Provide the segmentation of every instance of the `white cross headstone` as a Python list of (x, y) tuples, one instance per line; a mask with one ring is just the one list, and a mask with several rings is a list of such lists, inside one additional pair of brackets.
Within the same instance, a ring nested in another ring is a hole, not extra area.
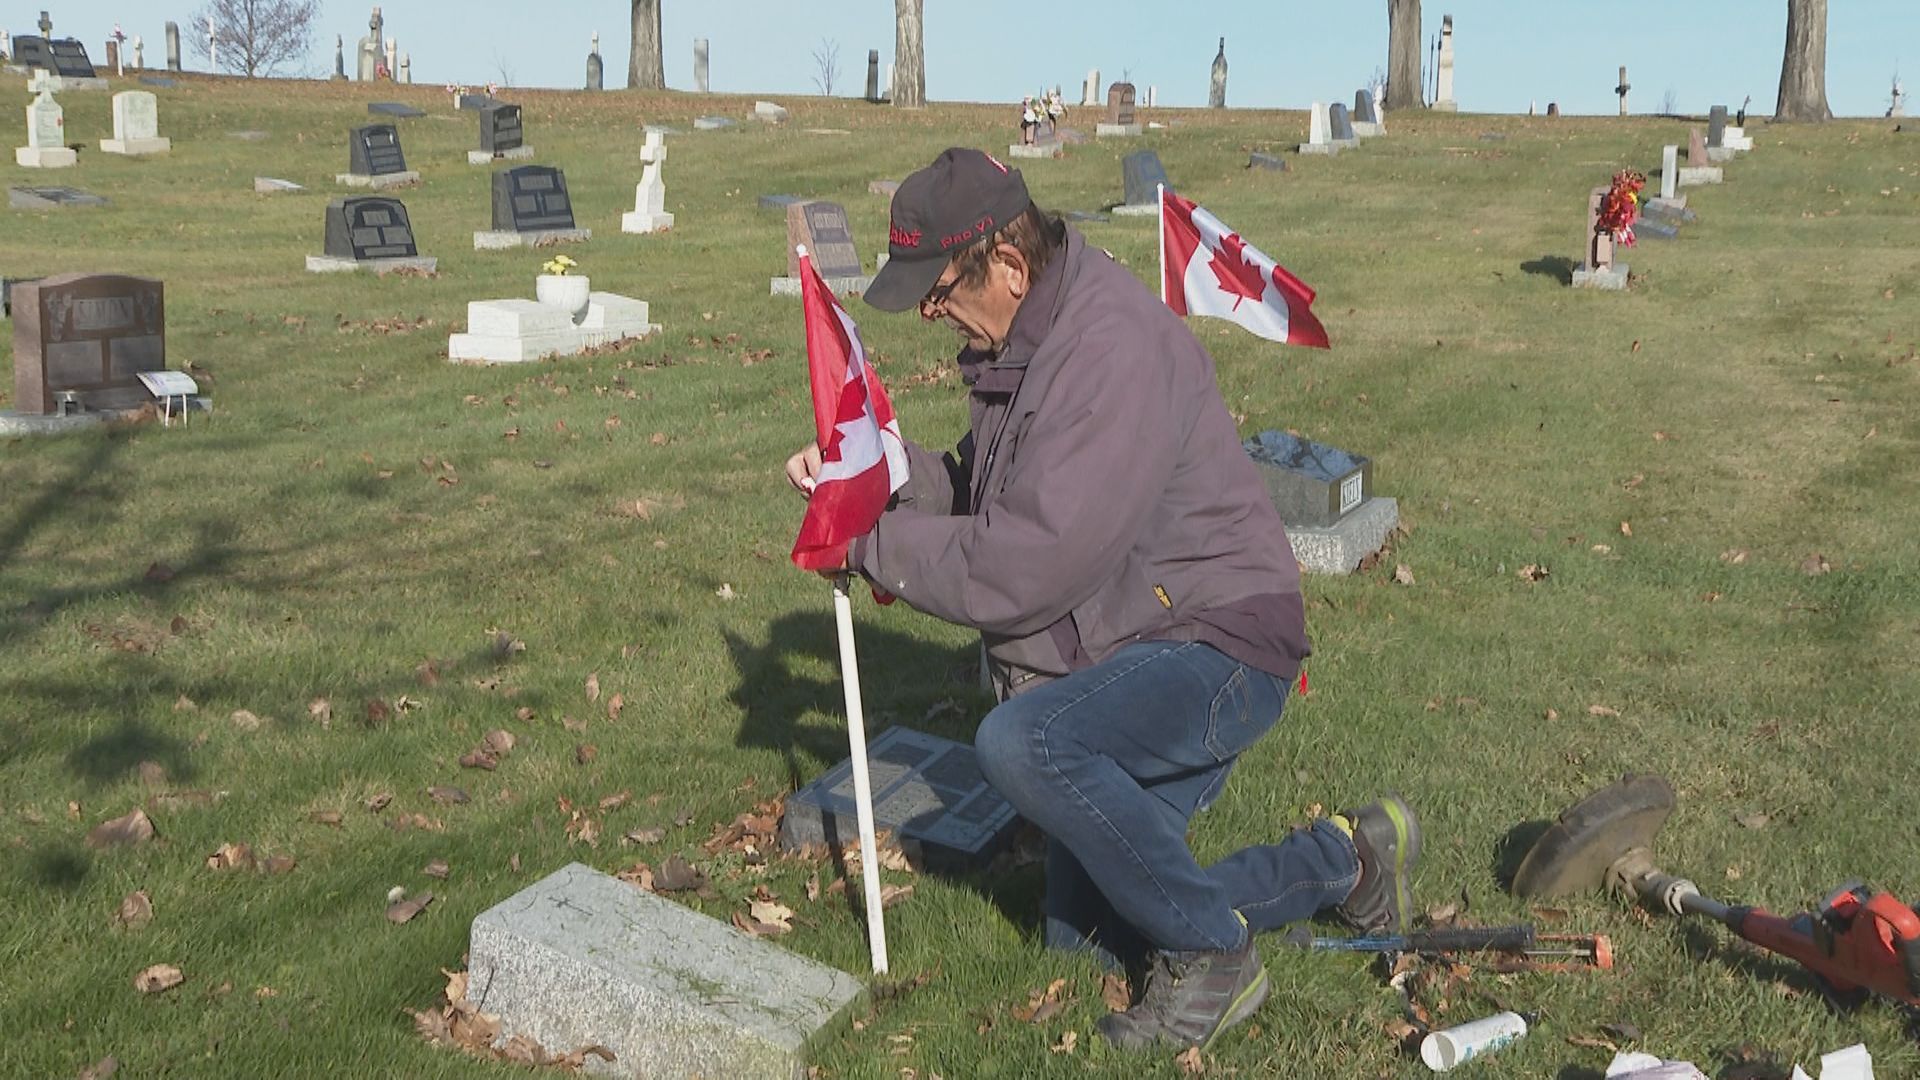
[(639, 157), (643, 163), (654, 163), (663, 162), (666, 158), (666, 149), (664, 145), (664, 134), (659, 131), (647, 131), (645, 141)]
[(64, 111), (48, 90), (42, 89), (27, 107), (28, 131), (28, 147), (37, 150), (64, 148)]

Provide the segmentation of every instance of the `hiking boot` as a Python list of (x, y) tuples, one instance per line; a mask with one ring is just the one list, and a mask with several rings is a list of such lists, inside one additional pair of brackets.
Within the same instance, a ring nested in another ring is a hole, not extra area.
[(1233, 952), (1158, 952), (1153, 956), (1139, 1003), (1123, 1012), (1110, 1013), (1098, 1021), (1097, 1028), (1112, 1043), (1126, 1050), (1148, 1049), (1159, 1043), (1208, 1049), (1221, 1032), (1252, 1015), (1264, 1001), (1270, 987), (1250, 930), (1245, 945)]
[(1356, 811), (1347, 811), (1338, 816), (1347, 824), (1358, 855), (1359, 877), (1349, 897), (1335, 909), (1335, 914), (1361, 933), (1398, 933), (1408, 926), (1412, 915), (1411, 879), (1421, 846), (1421, 833), (1412, 809), (1398, 796), (1390, 793), (1382, 799)]

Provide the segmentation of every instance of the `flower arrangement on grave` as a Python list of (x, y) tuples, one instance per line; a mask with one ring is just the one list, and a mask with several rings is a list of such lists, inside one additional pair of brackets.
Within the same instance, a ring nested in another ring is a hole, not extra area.
[(542, 266), (543, 273), (536, 278), (536, 299), (541, 303), (559, 307), (568, 311), (577, 324), (584, 317), (590, 304), (590, 283), (587, 277), (569, 273), (579, 264), (569, 256), (562, 254), (546, 261)]
[(542, 268), (544, 273), (557, 276), (564, 276), (572, 269), (578, 265), (577, 261), (564, 254), (560, 254), (544, 263)]
[(1609, 189), (1602, 200), (1595, 224), (1596, 233), (1609, 234), (1617, 245), (1624, 247), (1634, 246), (1635, 238), (1632, 227), (1639, 215), (1639, 207), (1646, 180), (1644, 174), (1630, 170), (1624, 170), (1614, 175)]

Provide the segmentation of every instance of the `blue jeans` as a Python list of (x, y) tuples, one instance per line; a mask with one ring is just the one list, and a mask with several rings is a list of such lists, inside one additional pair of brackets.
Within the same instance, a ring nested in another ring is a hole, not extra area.
[(1185, 842), (1189, 820), (1217, 798), (1236, 759), (1279, 719), (1288, 687), (1286, 682), (1230, 658), (1207, 644), (1187, 642), (1145, 642), (1124, 647), (1106, 661), (1007, 700), (987, 715), (975, 736), (980, 768), (1001, 795), (1047, 835), (1045, 934), (1048, 947), (1093, 949), (1109, 964), (1128, 962), (1144, 950), (1237, 950), (1246, 939), (1237, 911), (1253, 931), (1276, 929), (1346, 900), (1358, 877), (1358, 858), (1348, 835), (1324, 819), (1292, 831), (1277, 843), (1249, 846), (1203, 869)]

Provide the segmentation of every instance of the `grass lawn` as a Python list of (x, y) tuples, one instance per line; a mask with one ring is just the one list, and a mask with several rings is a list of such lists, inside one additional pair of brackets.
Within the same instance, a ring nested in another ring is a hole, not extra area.
[[(432, 1005), (477, 913), (573, 859), (610, 871), (680, 853), (708, 869), (719, 897), (687, 902), (725, 919), (761, 884), (799, 911), (787, 947), (856, 973), (867, 970), (862, 916), (841, 896), (803, 897), (817, 863), (777, 859), (762, 871), (700, 847), (719, 825), (812, 777), (846, 753), (828, 589), (785, 558), (800, 516), (780, 464), (810, 430), (799, 305), (766, 294), (784, 264), (784, 224), (755, 197), (788, 192), (842, 201), (869, 263), (885, 238), (885, 203), (867, 181), (902, 177), (952, 143), (996, 149), (1016, 137), (1006, 106), (889, 109), (794, 98), (786, 127), (754, 125), (748, 98), (517, 92), (537, 161), (564, 167), (589, 244), (568, 249), (597, 288), (647, 299), (663, 334), (614, 354), (516, 367), (449, 366), (444, 351), (472, 299), (529, 295), (544, 252), (472, 252), (468, 234), (488, 226), (488, 171), (464, 164), (478, 121), (426, 87), (393, 92), (430, 110), (400, 127), (420, 187), (400, 192), (437, 278), (305, 274), (368, 94), (346, 85), (186, 80), (159, 95), (169, 157), (122, 161), (91, 150), (57, 174), (0, 166), (7, 184), (74, 184), (110, 198), (106, 208), (5, 214), (0, 272), (114, 271), (164, 279), (173, 365), (192, 364), (218, 408), (183, 431), (151, 425), (0, 446), (0, 1076), (69, 1076), (109, 1054), (132, 1076), (469, 1076), (511, 1072), (423, 1043), (403, 1009)], [(1801, 1060), (1864, 1039), (1887, 1076), (1920, 1073), (1920, 1056), (1892, 1007), (1834, 1015), (1797, 970), (1749, 955), (1708, 924), (1649, 919), (1597, 895), (1537, 914), (1499, 889), (1515, 830), (1629, 769), (1664, 772), (1683, 800), (1660, 842), (1665, 863), (1723, 899), (1798, 911), (1853, 877), (1920, 894), (1920, 833), (1907, 815), (1920, 648), (1920, 142), (1879, 121), (1750, 128), (1758, 147), (1691, 198), (1699, 223), (1624, 253), (1637, 279), (1625, 295), (1570, 291), (1588, 188), (1686, 138), (1681, 121), (1389, 116), (1390, 137), (1274, 175), (1241, 166), (1304, 138), (1302, 114), (1146, 110), (1174, 127), (1022, 165), (1042, 205), (1093, 210), (1119, 200), (1121, 155), (1156, 148), (1175, 185), (1317, 288), (1332, 352), (1276, 347), (1220, 322), (1194, 321), (1246, 433), (1283, 426), (1371, 457), (1408, 530), (1381, 566), (1346, 579), (1308, 581), (1311, 683), (1194, 832), (1204, 859), (1395, 787), (1422, 813), (1429, 841), (1418, 894), (1489, 924), (1539, 918), (1552, 930), (1611, 933), (1621, 958), (1612, 974), (1474, 976), (1426, 1002), (1447, 1023), (1510, 1007), (1543, 1014), (1535, 1034), (1473, 1069), (1485, 1077), (1597, 1076), (1611, 1053), (1569, 1042), (1627, 1022), (1648, 1049), (1719, 1071), (1736, 1052)], [(828, 1077), (1175, 1075), (1172, 1053), (1130, 1059), (1099, 1044), (1100, 973), (1036, 948), (1037, 868), (965, 879), (887, 875), (915, 892), (887, 914), (895, 975), (928, 978), (826, 1034), (816, 1060)], [(1423, 1076), (1383, 1031), (1399, 1001), (1361, 959), (1290, 954), (1265, 942), (1274, 996), (1205, 1060), (1210, 1075)], [(981, 713), (969, 635), (908, 611), (858, 604), (870, 732), (900, 721), (966, 740)], [(950, 445), (965, 421), (950, 332), (852, 305), (910, 437)], [(666, 235), (622, 236), (646, 122), (670, 124)], [(1157, 248), (1150, 218), (1084, 225), (1091, 240), (1150, 278)], [(158, 839), (130, 849), (90, 849), (88, 829), (145, 806)], [(110, 134), (107, 94), (62, 95), (71, 140)], [(280, 874), (209, 870), (205, 859), (227, 842), (298, 862)], [(457, 760), (496, 728), (517, 740), (495, 772), (461, 768)], [(1059, 977), (1067, 1006), (1037, 1026), (1010, 1011)], [(437, 900), (405, 926), (382, 917), (394, 884)], [(186, 974), (171, 992), (136, 993), (134, 973), (163, 962)], [(149, 925), (117, 928), (114, 911), (137, 888), (152, 896)], [(694, 134), (691, 119), (715, 111), (744, 119), (736, 130)], [(308, 192), (257, 197), (254, 175), (296, 179)], [(599, 830), (587, 844), (564, 799)]]

